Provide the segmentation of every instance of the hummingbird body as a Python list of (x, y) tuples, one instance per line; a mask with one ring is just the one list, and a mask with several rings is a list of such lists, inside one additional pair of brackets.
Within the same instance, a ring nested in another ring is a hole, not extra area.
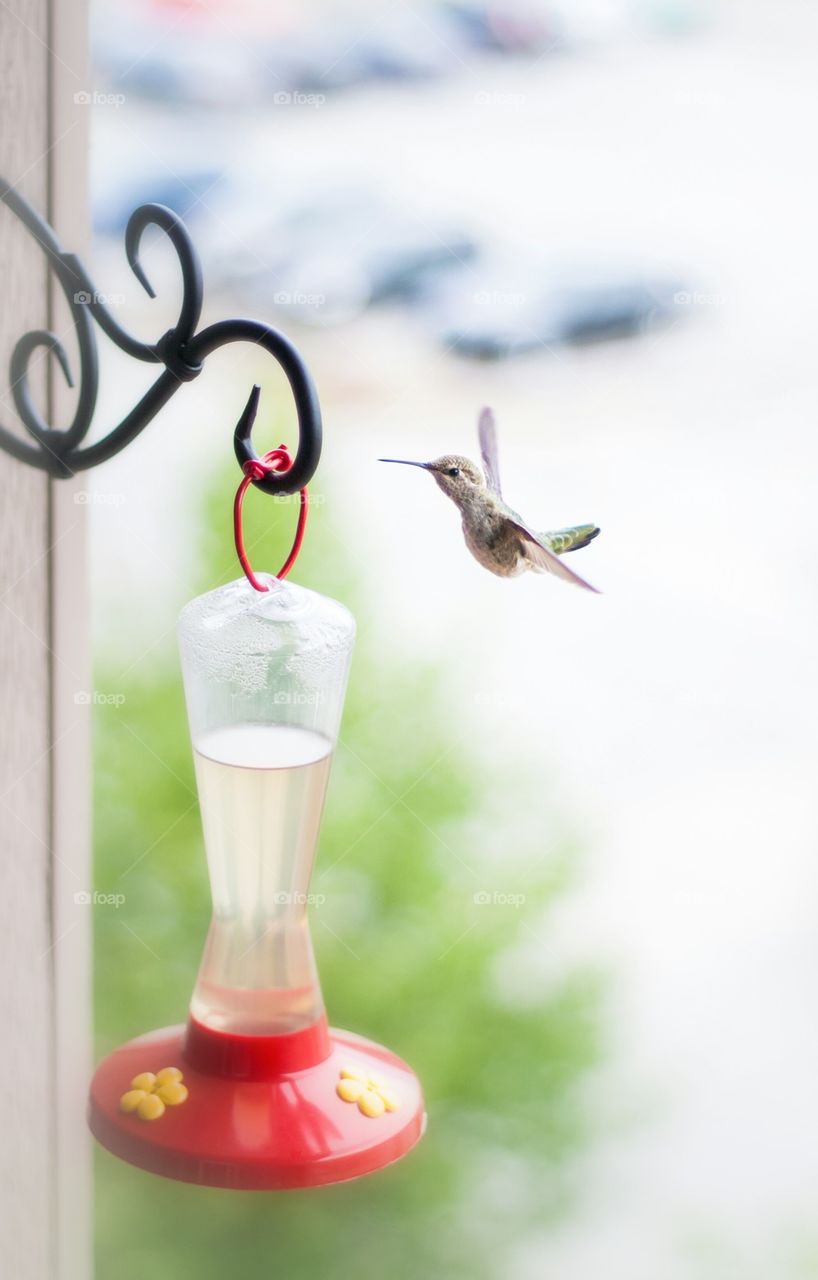
[[(525, 571), (527, 564), (524, 544), (516, 524), (518, 518), (502, 500), (485, 488), (471, 488), (457, 495), (449, 491), (434, 475), (440, 486), (457, 505), (461, 513), (461, 521), (465, 542), (474, 557), (484, 568), (500, 577), (514, 577)], [(437, 461), (449, 464), (460, 464), (461, 475), (467, 459), (447, 456)]]
[(549, 572), (592, 591), (597, 590), (562, 563), (559, 556), (585, 546), (601, 532), (594, 524), (588, 524), (545, 533), (534, 533), (526, 526), (521, 517), (506, 504), (501, 493), (494, 421), (491, 411), (486, 409), (480, 414), (479, 433), (485, 473), (469, 459), (460, 455), (446, 455), (427, 463), (406, 463), (402, 460), (384, 459), (380, 460), (418, 466), (430, 472), (441, 490), (453, 501), (460, 511), (465, 543), (475, 559), (486, 569), (500, 577), (515, 577), (526, 571)]

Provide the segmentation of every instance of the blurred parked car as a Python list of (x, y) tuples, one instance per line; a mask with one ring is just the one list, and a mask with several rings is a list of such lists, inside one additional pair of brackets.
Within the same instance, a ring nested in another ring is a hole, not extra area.
[(356, 23), (334, 22), (317, 29), (308, 29), (272, 42), (265, 48), (263, 60), (268, 76), (268, 90), (272, 93), (289, 90), (326, 93), (376, 81), (425, 79), (443, 75), (457, 69), (464, 38), (442, 11), (431, 7), (422, 12), (406, 9), (381, 11), (374, 20), (368, 15), (361, 15)]
[(95, 67), (106, 90), (134, 97), (211, 107), (240, 107), (263, 100), (267, 92), (268, 76), (261, 52), (238, 33), (228, 29), (215, 32), (195, 27), (180, 31), (170, 14), (147, 11), (121, 15), (116, 22), (96, 28), (93, 53)]
[(220, 22), (186, 19), (182, 30), (173, 9), (138, 8), (97, 29), (94, 51), (95, 63), (107, 89), (128, 95), (189, 104), (229, 108), (275, 102), (275, 94), (298, 91), (326, 93), (376, 81), (418, 79), (442, 75), (460, 67), (471, 43), (465, 25), (442, 7), (430, 5), (407, 9), (385, 9), (374, 16), (368, 12), (272, 33), (266, 22), (255, 35), (233, 25), (228, 13)]
[(153, 202), (166, 205), (191, 223), (206, 212), (205, 197), (215, 194), (224, 175), (217, 169), (189, 168), (179, 163), (177, 173), (164, 166), (157, 166), (142, 172), (98, 172), (94, 174), (92, 217), (95, 232), (104, 235), (118, 235), (124, 231), (131, 213), (140, 205)]
[(437, 283), (427, 296), (423, 317), (441, 344), (465, 356), (481, 359), (500, 359), (540, 347), (602, 340), (639, 334), (669, 319), (679, 282), (591, 264), (567, 269), (510, 261), (494, 260), (466, 268)]
[(462, 229), (441, 223), (426, 224), (376, 192), (358, 189), (323, 193), (321, 199), (293, 207), (281, 217), (270, 218), (227, 248), (214, 244), (209, 271), (216, 285), (239, 295), (246, 304), (284, 307), (303, 323), (324, 325), (343, 322), (373, 304), (399, 300), (405, 302), (423, 295), (437, 279), (477, 257), (477, 242)]
[(562, 23), (555, 4), (536, 0), (469, 0), (444, 0), (442, 8), (466, 43), (478, 49), (503, 52), (539, 54), (558, 43), (562, 30)]

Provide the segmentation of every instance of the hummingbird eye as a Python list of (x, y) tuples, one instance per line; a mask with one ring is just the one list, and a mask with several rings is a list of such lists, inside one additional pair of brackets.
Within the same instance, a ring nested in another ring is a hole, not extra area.
[(454, 465), (447, 470), (447, 474), (451, 477), (456, 477), (460, 475), (460, 469)]

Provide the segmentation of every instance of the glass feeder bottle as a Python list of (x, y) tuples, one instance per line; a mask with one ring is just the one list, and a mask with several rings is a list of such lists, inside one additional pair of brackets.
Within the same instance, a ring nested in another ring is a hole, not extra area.
[(247, 584), (238, 583), (187, 604), (179, 625), (183, 674), (213, 903), (213, 917), (191, 1005), (191, 1017), (208, 1028), (245, 1035), (289, 1034), (313, 1025), (324, 1013), (307, 920), (310, 881), (355, 634), (354, 620), (345, 608), (333, 600), (282, 584), (256, 596), (247, 608)]

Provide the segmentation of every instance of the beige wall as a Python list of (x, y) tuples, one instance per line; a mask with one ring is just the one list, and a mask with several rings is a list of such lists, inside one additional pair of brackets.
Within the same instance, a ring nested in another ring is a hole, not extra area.
[[(0, 453), (0, 1045), (5, 1101), (0, 1140), (0, 1275), (11, 1280), (86, 1280), (90, 1276), (89, 1151), (82, 1124), (90, 1045), (89, 959), (90, 911), (75, 904), (73, 893), (89, 886), (88, 712), (75, 695), (90, 686), (87, 661), (83, 507), (72, 499), (79, 482), (56, 483)], [(70, 0), (4, 0), (0, 10), (0, 173), (51, 219), (66, 247), (82, 249), (87, 225), (86, 192), (87, 107), (74, 102), (74, 94), (87, 87), (85, 6)], [(0, 208), (0, 422), (19, 430), (8, 389), (8, 359), (15, 341), (31, 327), (65, 328), (65, 315), (55, 303), (43, 256), (6, 208)], [(32, 385), (54, 414), (67, 404), (65, 391), (42, 360), (32, 362)]]

